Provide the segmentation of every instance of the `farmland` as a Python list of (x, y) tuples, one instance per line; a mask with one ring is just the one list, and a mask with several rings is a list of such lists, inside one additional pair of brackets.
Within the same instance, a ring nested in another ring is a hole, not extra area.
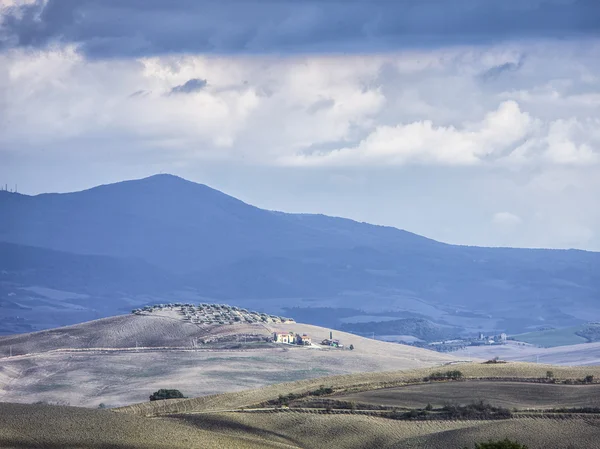
[(0, 403), (0, 447), (5, 448), (124, 448), (131, 449), (152, 448), (159, 449), (201, 447), (211, 448), (252, 449), (288, 447), (249, 434), (244, 436), (226, 435), (195, 428), (184, 423), (171, 420), (149, 420), (134, 416), (117, 415), (109, 411), (57, 406)]
[[(258, 388), (266, 385), (331, 375), (409, 369), (440, 365), (457, 359), (451, 356), (416, 348), (373, 340), (337, 331), (335, 336), (348, 345), (353, 344), (355, 350), (318, 349), (276, 344), (268, 341), (274, 331), (307, 332), (318, 341), (329, 336), (329, 329), (297, 323), (255, 315), (256, 322), (236, 321), (232, 313), (234, 324), (194, 323), (178, 310), (162, 309), (107, 318), (76, 325), (28, 334), (0, 337), (0, 401), (30, 403), (38, 401), (93, 407), (101, 403), (118, 406), (145, 401), (152, 392), (161, 388), (175, 386), (191, 397)], [(219, 314), (228, 314), (220, 309)]]
[(501, 421), (482, 421), (470, 420), (448, 421), (397, 421), (371, 416), (358, 415), (314, 414), (288, 412), (272, 414), (240, 413), (219, 413), (208, 415), (190, 415), (177, 417), (205, 430), (213, 430), (239, 436), (249, 433), (282, 442), (288, 442), (307, 449), (336, 448), (343, 449), (376, 448), (453, 449), (472, 448), (475, 441), (486, 441), (492, 438), (502, 439), (507, 437), (526, 443), (530, 449), (578, 448), (585, 449), (596, 447), (598, 432), (597, 421), (581, 419), (539, 419), (529, 418)]
[[(278, 447), (316, 449), (336, 447), (341, 449), (378, 448), (412, 448), (453, 449), (472, 448), (474, 442), (508, 438), (527, 444), (530, 449), (574, 448), (589, 449), (596, 444), (600, 419), (598, 412), (600, 385), (593, 380), (600, 377), (600, 367), (572, 368), (518, 363), (492, 364), (452, 364), (448, 369), (462, 373), (458, 380), (424, 381), (436, 377), (439, 367), (400, 371), (351, 374), (275, 384), (256, 389), (178, 400), (147, 402), (109, 411), (42, 405), (0, 404), (0, 447), (65, 447), (98, 448), (102, 447), (151, 448), (181, 447), (230, 448)], [(444, 411), (450, 406), (441, 403), (467, 404), (483, 398), (506, 412), (457, 418)], [(297, 399), (285, 406), (279, 399), (293, 395)], [(557, 407), (574, 407), (578, 410), (551, 410)], [(553, 373), (552, 379), (545, 376), (550, 369)], [(351, 408), (341, 406), (349, 403), (355, 404)]]
[(589, 340), (584, 337), (576, 334), (583, 330), (583, 326), (572, 327), (557, 329), (552, 329), (527, 333), (513, 336), (515, 340), (543, 347), (551, 347), (569, 345), (573, 345), (587, 342)]
[[(118, 411), (153, 416), (171, 414), (236, 409), (256, 406), (276, 399), (282, 395), (294, 394), (301, 395), (319, 388), (322, 385), (333, 386), (334, 396), (367, 391), (374, 391), (384, 388), (398, 387), (421, 382), (423, 378), (439, 370), (439, 367), (410, 370), (383, 372), (360, 373), (304, 380), (271, 385), (256, 389), (239, 392), (194, 398), (174, 403), (141, 403), (118, 409)], [(491, 364), (472, 363), (451, 365), (461, 370), (465, 380), (494, 379), (500, 380), (515, 379), (545, 379), (548, 370), (552, 370), (556, 382), (581, 379), (588, 375), (593, 375), (595, 379), (600, 379), (600, 366), (590, 367), (560, 367), (548, 365), (521, 363)]]
[(485, 381), (471, 381), (467, 382), (446, 382), (410, 385), (394, 388), (373, 390), (345, 395), (335, 396), (338, 400), (398, 407), (405, 408), (423, 408), (430, 404), (434, 406), (442, 406), (447, 403), (455, 402), (465, 404), (483, 400), (495, 406), (526, 409), (535, 408), (539, 409), (554, 408), (558, 403), (562, 407), (600, 407), (600, 387), (596, 385), (578, 385), (546, 384), (519, 382)]

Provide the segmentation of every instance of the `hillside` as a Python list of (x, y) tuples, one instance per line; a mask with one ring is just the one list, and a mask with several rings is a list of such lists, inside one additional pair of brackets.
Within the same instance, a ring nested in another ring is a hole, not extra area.
[[(440, 367), (415, 370), (357, 374), (288, 382), (256, 389), (180, 400), (147, 402), (112, 410), (102, 410), (40, 404), (22, 404), (0, 403), (0, 447), (157, 448), (178, 447), (229, 448), (298, 448), (321, 449), (333, 447), (343, 449), (386, 448), (472, 448), (476, 442), (507, 438), (526, 444), (531, 449), (561, 448), (588, 449), (597, 445), (600, 393), (596, 383), (585, 382), (580, 379), (587, 375), (600, 376), (599, 367), (573, 368), (518, 363), (498, 364), (472, 363), (453, 365), (463, 373), (462, 381), (425, 381), (424, 377), (439, 371)], [(486, 394), (490, 403), (479, 403), (480, 394)], [(545, 379), (547, 370), (553, 370), (554, 380)], [(283, 397), (288, 402), (284, 407), (280, 402)], [(454, 416), (468, 411), (468, 416)]]
[[(436, 449), (473, 447), (475, 442), (508, 438), (519, 441), (533, 449), (570, 447), (583, 449), (596, 446), (600, 391), (596, 384), (580, 380), (585, 375), (598, 376), (598, 366), (579, 369), (520, 363), (496, 364), (455, 364), (452, 369), (461, 371), (462, 381), (427, 381), (424, 377), (434, 374), (435, 369), (380, 373), (357, 374), (285, 383), (233, 394), (223, 394), (178, 401), (160, 401), (135, 405), (114, 410), (127, 416), (134, 415), (173, 420), (195, 426), (200, 429), (240, 437), (246, 435), (260, 436), (268, 441), (287, 442), (305, 448), (370, 448), (391, 447)], [(553, 370), (555, 380), (545, 379), (547, 370)]]
[[(156, 175), (149, 178), (101, 186), (81, 192), (30, 196), (0, 191), (0, 215), (9, 219), (0, 220), (0, 241), (6, 242), (0, 252), (0, 332), (9, 333), (48, 328), (121, 313), (133, 307), (157, 302), (190, 301), (228, 302), (240, 306), (284, 314), (290, 308), (326, 327), (340, 328), (345, 321), (335, 313), (319, 316), (319, 310), (343, 310), (348, 320), (363, 321), (416, 318), (453, 328), (456, 332), (501, 331), (521, 334), (542, 325), (558, 327), (575, 326), (600, 318), (600, 308), (595, 300), (600, 292), (600, 253), (580, 251), (466, 247), (443, 244), (406, 231), (320, 215), (282, 213), (259, 209), (208, 187), (168, 175)], [(44, 312), (34, 306), (44, 304)]]
[(134, 449), (149, 448), (156, 449), (200, 447), (217, 449), (225, 447), (235, 449), (289, 448), (290, 446), (270, 442), (266, 439), (253, 436), (249, 434), (241, 437), (198, 429), (183, 422), (175, 422), (171, 420), (151, 421), (140, 417), (117, 415), (108, 411), (59, 406), (14, 404), (0, 403), (0, 448), (105, 448)]
[(0, 401), (33, 403), (38, 401), (95, 407), (102, 403), (113, 406), (145, 401), (152, 392), (160, 388), (178, 388), (190, 397), (248, 389), (280, 382), (332, 375), (434, 366), (456, 360), (451, 356), (413, 347), (383, 342), (337, 331), (332, 331), (346, 346), (353, 345), (354, 350), (323, 347), (305, 347), (277, 344), (267, 341), (274, 331), (308, 333), (318, 343), (329, 336), (329, 329), (298, 323), (279, 323), (269, 322), (222, 324), (199, 324), (188, 321), (177, 310), (158, 309), (139, 315), (132, 314), (102, 319), (76, 325), (26, 334), (0, 337)]

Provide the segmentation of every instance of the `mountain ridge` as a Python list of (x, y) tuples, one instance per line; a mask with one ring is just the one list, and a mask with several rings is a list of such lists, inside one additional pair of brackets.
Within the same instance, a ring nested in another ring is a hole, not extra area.
[[(100, 313), (107, 314), (123, 311), (126, 307), (181, 298), (224, 299), (267, 309), (327, 307), (356, 309), (363, 313), (391, 311), (394, 317), (418, 317), (473, 332), (478, 329), (523, 332), (540, 325), (569, 326), (600, 318), (600, 308), (595, 301), (600, 293), (600, 253), (578, 250), (495, 248), (446, 244), (403, 230), (317, 214), (291, 214), (260, 209), (212, 188), (171, 175), (156, 175), (142, 179), (104, 185), (78, 192), (29, 196), (7, 192), (0, 196), (0, 216), (9, 218), (0, 222), (0, 242), (6, 242), (25, 264), (0, 276), (0, 305), (17, 297), (29, 307), (46, 298), (28, 296), (32, 287), (52, 287), (66, 295), (85, 294), (90, 302), (69, 300), (78, 307), (96, 310), (93, 304), (113, 304)], [(125, 274), (119, 279), (110, 263), (139, 280), (135, 289)], [(95, 285), (111, 285), (101, 294), (85, 281), (96, 278)], [(23, 317), (0, 308), (0, 329), (3, 318)], [(84, 261), (74, 263), (75, 256), (109, 258)], [(58, 251), (51, 256), (46, 253), (31, 248)], [(52, 307), (65, 307), (69, 304), (54, 301)], [(328, 326), (337, 327), (342, 322), (330, 321)], [(56, 324), (67, 324), (56, 314)], [(54, 272), (52, 282), (43, 278)]]

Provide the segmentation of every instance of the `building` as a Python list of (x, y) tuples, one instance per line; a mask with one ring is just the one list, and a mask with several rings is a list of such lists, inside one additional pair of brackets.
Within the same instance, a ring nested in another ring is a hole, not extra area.
[(302, 345), (309, 346), (312, 344), (311, 338), (306, 334), (301, 335), (303, 336), (297, 335), (297, 343)]
[(292, 332), (274, 332), (273, 337), (274, 342), (279, 343), (292, 344), (296, 344), (296, 335)]
[(341, 344), (339, 340), (335, 339), (323, 339), (321, 343), (322, 345), (327, 346), (338, 348), (342, 348), (344, 347), (343, 344)]

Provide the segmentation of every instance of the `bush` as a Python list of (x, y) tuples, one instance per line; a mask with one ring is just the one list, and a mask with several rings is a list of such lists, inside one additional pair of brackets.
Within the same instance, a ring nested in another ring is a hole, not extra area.
[(528, 447), (517, 442), (507, 439), (499, 441), (490, 441), (486, 443), (475, 443), (475, 449), (528, 449)]
[(548, 379), (552, 379), (554, 378), (554, 374), (552, 370), (551, 372), (550, 370), (546, 372), (546, 378)]
[(587, 375), (586, 377), (585, 375), (584, 382), (587, 383), (593, 383), (594, 379), (594, 376), (592, 375)]
[(457, 380), (462, 378), (463, 376), (462, 372), (458, 370), (453, 370), (445, 372), (435, 372), (424, 378), (424, 381), (439, 380)]
[(449, 418), (456, 419), (507, 419), (512, 417), (512, 412), (508, 409), (500, 407), (495, 407), (482, 401), (464, 406), (462, 405), (447, 404), (442, 409)]
[(352, 344), (350, 344), (349, 348), (350, 350), (354, 350), (354, 345)]
[(150, 401), (184, 398), (183, 394), (179, 390), (173, 389), (159, 389), (158, 391), (153, 393), (150, 397)]

